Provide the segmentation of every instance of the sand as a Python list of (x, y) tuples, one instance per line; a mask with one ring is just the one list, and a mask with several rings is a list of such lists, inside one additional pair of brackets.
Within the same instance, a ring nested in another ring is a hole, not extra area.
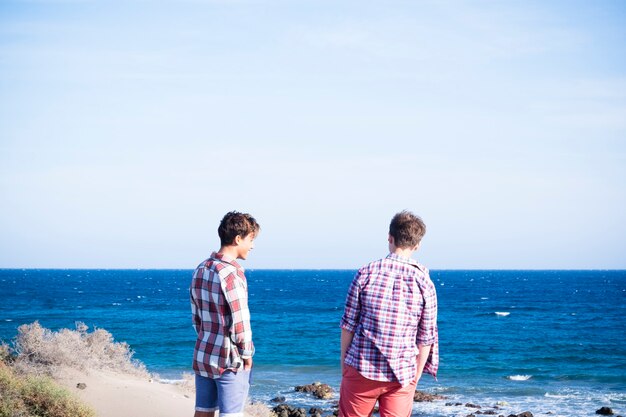
[[(135, 417), (139, 416), (166, 417), (193, 416), (195, 394), (176, 385), (161, 383), (146, 377), (141, 377), (107, 371), (91, 371), (85, 373), (67, 369), (57, 380), (60, 384), (66, 387), (84, 402), (92, 407), (96, 412), (98, 417)], [(87, 388), (83, 389), (76, 388), (79, 383), (85, 383)]]

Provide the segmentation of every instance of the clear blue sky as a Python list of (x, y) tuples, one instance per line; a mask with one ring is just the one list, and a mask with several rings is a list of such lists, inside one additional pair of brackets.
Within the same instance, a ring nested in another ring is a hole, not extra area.
[(253, 213), (263, 228), (246, 268), (353, 268), (385, 254), (388, 223), (394, 212), (408, 208), (423, 217), (429, 229), (417, 258), (431, 268), (626, 268), (626, 1), (300, 1), (2, 0), (0, 10), (0, 267), (192, 268), (219, 245), (215, 230), (222, 215), (232, 209)]

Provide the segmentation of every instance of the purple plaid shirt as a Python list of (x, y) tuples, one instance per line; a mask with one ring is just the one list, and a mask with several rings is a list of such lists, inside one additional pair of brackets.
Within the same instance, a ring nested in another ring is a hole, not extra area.
[(414, 381), (417, 373), (417, 363), (418, 345), (433, 345), (423, 372), (436, 376), (439, 361), (438, 350), (437, 307), (436, 289), (429, 276), (428, 269), (414, 260), (389, 254), (386, 258), (370, 263), (359, 270), (349, 289), (344, 312), (340, 326), (355, 335), (346, 353), (345, 364), (354, 367), (366, 378), (378, 381), (397, 381), (404, 387)]
[(251, 357), (254, 353), (248, 303), (247, 283), (243, 268), (233, 259), (218, 253), (213, 253), (210, 258), (202, 262), (195, 270), (190, 288), (190, 296), (193, 324), (197, 334), (197, 338), (194, 353), (193, 370), (199, 375), (217, 379), (227, 369), (235, 370), (243, 366), (242, 357)]

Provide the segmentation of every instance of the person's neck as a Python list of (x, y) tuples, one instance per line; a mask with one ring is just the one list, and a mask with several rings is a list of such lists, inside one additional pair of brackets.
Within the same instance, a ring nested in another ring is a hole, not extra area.
[(236, 246), (228, 245), (230, 246), (222, 246), (218, 252), (230, 258), (235, 260), (238, 258), (238, 254)]
[(410, 258), (414, 255), (413, 254), (415, 251), (409, 248), (399, 248), (397, 247), (393, 248), (392, 253), (398, 256), (405, 258)]

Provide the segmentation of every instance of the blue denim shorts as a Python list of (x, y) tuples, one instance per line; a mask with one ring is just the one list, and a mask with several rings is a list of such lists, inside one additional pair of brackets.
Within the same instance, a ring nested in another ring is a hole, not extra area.
[(213, 379), (195, 374), (196, 394), (196, 403), (195, 410), (203, 412), (219, 411), (221, 417), (239, 417), (243, 416), (243, 412), (250, 386), (251, 370), (239, 370), (237, 373), (229, 370), (223, 373), (219, 378)]

